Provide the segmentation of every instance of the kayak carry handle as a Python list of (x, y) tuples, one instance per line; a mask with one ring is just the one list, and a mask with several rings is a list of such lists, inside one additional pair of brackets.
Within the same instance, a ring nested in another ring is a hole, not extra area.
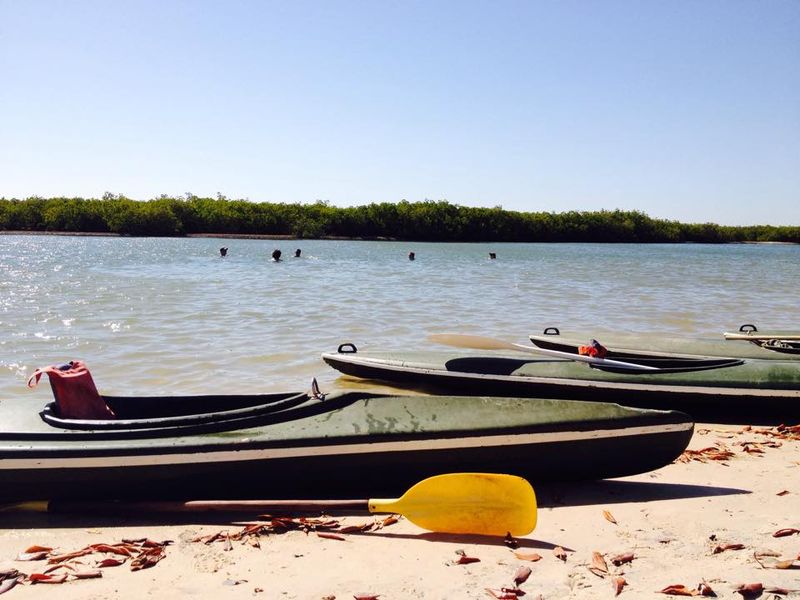
[(543, 332), (544, 335), (560, 335), (560, 330), (556, 327), (546, 327)]
[(758, 331), (756, 326), (753, 324), (744, 324), (740, 326), (739, 331), (745, 333), (753, 333)]
[(338, 346), (337, 351), (339, 353), (357, 353), (357, 347), (352, 343), (343, 343)]

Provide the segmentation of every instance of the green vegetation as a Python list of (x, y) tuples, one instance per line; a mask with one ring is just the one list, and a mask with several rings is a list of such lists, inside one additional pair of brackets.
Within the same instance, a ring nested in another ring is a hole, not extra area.
[(220, 195), (216, 198), (162, 196), (146, 202), (106, 193), (102, 199), (54, 198), (0, 199), (0, 230), (103, 233), (143, 236), (180, 236), (188, 234), (211, 234), (287, 235), (302, 238), (342, 237), (371, 239), (380, 238), (433, 241), (586, 242), (689, 242), (712, 243), (741, 242), (800, 242), (800, 227), (762, 225), (738, 227), (710, 224), (688, 224), (652, 218), (638, 211), (608, 211), (551, 213), (506, 211), (501, 208), (471, 208), (440, 201), (380, 203), (338, 209), (323, 202), (309, 204), (255, 203), (243, 200), (230, 200)]

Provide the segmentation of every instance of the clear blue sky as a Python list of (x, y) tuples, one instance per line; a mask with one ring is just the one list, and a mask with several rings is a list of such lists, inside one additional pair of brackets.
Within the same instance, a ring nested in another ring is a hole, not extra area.
[(99, 196), (108, 191), (139, 199), (187, 193), (274, 202), (328, 201), (336, 207), (382, 201), (444, 199), (456, 204), (533, 211), (637, 209), (656, 217), (690, 222), (800, 224), (800, 0), (390, 1), (272, 1), (0, 0), (0, 196)]

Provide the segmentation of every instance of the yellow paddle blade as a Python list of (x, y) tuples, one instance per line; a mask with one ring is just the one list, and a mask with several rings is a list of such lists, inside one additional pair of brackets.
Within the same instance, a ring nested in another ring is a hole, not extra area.
[(414, 485), (400, 499), (369, 499), (369, 510), (373, 513), (398, 513), (420, 527), (433, 531), (447, 533), (493, 535), (505, 535), (509, 533), (515, 536), (528, 535), (536, 526), (536, 499), (533, 487), (524, 479), (514, 475), (479, 473), (454, 473), (431, 477)]

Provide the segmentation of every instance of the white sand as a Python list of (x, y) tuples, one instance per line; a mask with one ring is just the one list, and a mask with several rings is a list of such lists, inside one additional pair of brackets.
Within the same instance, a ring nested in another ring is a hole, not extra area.
[[(790, 569), (763, 568), (755, 558), (766, 551), (779, 556), (759, 558), (767, 566), (783, 559), (800, 558), (800, 534), (773, 538), (775, 530), (800, 527), (800, 441), (780, 440), (780, 447), (765, 447), (762, 454), (744, 452), (740, 442), (775, 440), (754, 431), (742, 432), (740, 427), (698, 425), (690, 448), (697, 450), (720, 442), (732, 450), (735, 456), (724, 462), (678, 462), (651, 473), (617, 480), (563, 484), (535, 485), (540, 505), (538, 526), (533, 533), (519, 540), (519, 552), (542, 556), (536, 563), (519, 559), (503, 539), (428, 533), (403, 520), (373, 533), (348, 535), (343, 542), (297, 531), (260, 537), (261, 548), (235, 541), (228, 551), (223, 543), (204, 544), (193, 539), (219, 531), (237, 532), (238, 526), (218, 522), (162, 523), (113, 522), (42, 515), (0, 514), (0, 570), (13, 567), (25, 573), (42, 572), (47, 563), (14, 561), (15, 556), (33, 544), (52, 546), (65, 553), (98, 542), (116, 543), (125, 537), (175, 541), (166, 550), (166, 557), (153, 568), (132, 572), (127, 565), (104, 569), (101, 579), (71, 580), (61, 585), (19, 584), (3, 597), (11, 599), (176, 598), (350, 599), (359, 594), (377, 594), (383, 600), (406, 598), (489, 598), (485, 588), (511, 587), (516, 569), (526, 564), (533, 572), (521, 586), (526, 598), (614, 598), (610, 575), (602, 578), (590, 572), (593, 551), (604, 555), (612, 575), (626, 579), (621, 598), (659, 598), (657, 591), (675, 583), (695, 588), (705, 580), (720, 598), (742, 598), (734, 590), (737, 584), (750, 583), (800, 590), (800, 559)], [(634, 561), (616, 568), (610, 563), (610, 556), (632, 551)], [(346, 525), (370, 521), (376, 517), (351, 515), (341, 519)], [(480, 562), (454, 565), (458, 549)], [(714, 553), (715, 546), (743, 544), (745, 548)], [(566, 562), (556, 558), (552, 550), (559, 545), (567, 551)], [(606, 510), (618, 523), (614, 524), (603, 515)], [(84, 559), (91, 566), (95, 557)]]

